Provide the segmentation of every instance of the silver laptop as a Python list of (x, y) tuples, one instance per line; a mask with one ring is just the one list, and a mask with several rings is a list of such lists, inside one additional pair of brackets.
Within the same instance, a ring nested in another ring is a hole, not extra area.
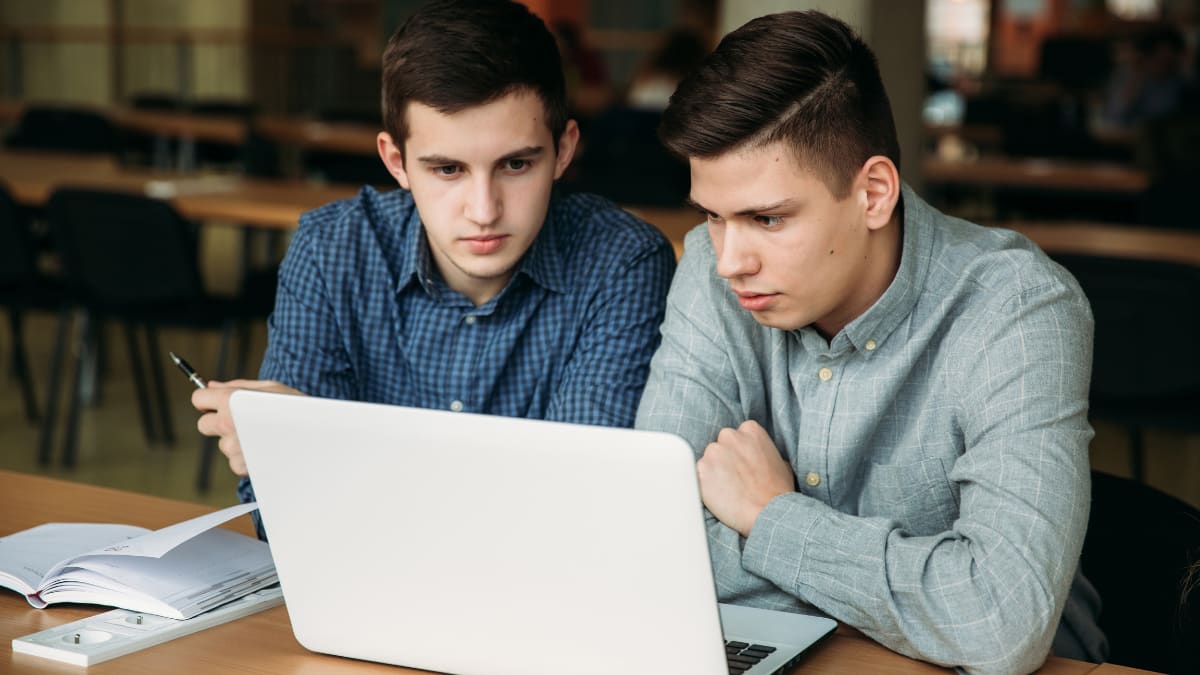
[(803, 651), (837, 626), (831, 619), (717, 604), (692, 451), (681, 438), (667, 434), (240, 391), (232, 395), (232, 412), (255, 488), (296, 639), (308, 650), (455, 674), (629, 674), (755, 675), (785, 671)]

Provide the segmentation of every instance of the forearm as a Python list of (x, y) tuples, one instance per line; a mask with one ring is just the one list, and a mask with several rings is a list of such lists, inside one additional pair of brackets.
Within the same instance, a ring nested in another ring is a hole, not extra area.
[(886, 519), (847, 515), (800, 494), (778, 496), (763, 510), (743, 548), (742, 573), (770, 581), (783, 594), (799, 599), (857, 628), (890, 649), (919, 659), (979, 673), (1026, 673), (1040, 666), (1048, 653), (1075, 568), (1063, 561), (1078, 559), (1079, 543), (1061, 538), (1068, 533), (1042, 525), (1033, 525), (1044, 533), (1026, 540), (983, 522), (966, 522), (934, 536), (911, 537)]

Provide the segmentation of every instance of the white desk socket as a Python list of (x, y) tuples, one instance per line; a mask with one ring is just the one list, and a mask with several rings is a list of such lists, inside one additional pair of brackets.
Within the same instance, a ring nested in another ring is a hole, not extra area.
[(264, 610), (284, 603), (280, 587), (276, 585), (259, 591), (189, 619), (181, 620), (117, 609), (12, 640), (12, 652), (41, 657), (75, 665), (86, 666), (93, 665)]

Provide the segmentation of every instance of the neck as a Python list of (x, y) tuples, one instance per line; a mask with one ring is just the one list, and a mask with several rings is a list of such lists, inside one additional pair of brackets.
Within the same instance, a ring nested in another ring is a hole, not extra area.
[(863, 277), (854, 294), (845, 305), (845, 311), (838, 316), (826, 321), (817, 322), (814, 327), (820, 335), (829, 341), (848, 324), (863, 314), (881, 298), (893, 281), (899, 268), (903, 245), (903, 225), (901, 212), (899, 207), (887, 225), (869, 233), (867, 260), (863, 267)]

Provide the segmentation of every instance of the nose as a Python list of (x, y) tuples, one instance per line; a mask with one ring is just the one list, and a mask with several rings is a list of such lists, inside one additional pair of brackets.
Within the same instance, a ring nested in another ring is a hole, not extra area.
[(710, 233), (717, 259), (716, 271), (722, 277), (727, 279), (751, 275), (757, 272), (759, 267), (758, 257), (755, 253), (746, 233), (738, 225), (726, 224), (719, 227), (710, 227)]
[(465, 205), (465, 216), (473, 223), (484, 226), (492, 225), (499, 219), (502, 213), (502, 204), (499, 192), (490, 176), (478, 176), (471, 182)]

